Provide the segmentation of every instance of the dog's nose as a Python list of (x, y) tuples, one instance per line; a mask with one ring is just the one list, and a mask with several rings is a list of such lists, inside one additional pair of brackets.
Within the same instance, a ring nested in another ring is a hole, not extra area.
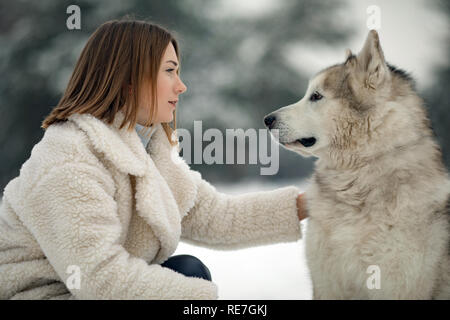
[(269, 115), (265, 117), (264, 120), (265, 125), (271, 130), (274, 125), (276, 118), (275, 116)]

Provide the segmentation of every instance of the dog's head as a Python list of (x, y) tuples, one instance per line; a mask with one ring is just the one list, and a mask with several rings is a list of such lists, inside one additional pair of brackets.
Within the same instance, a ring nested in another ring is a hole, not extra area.
[[(298, 102), (271, 113), (264, 118), (264, 122), (274, 136), (277, 128), (279, 142), (285, 147), (306, 157), (313, 156), (319, 157), (329, 153), (331, 148), (335, 151), (351, 153), (360, 153), (368, 150), (368, 146), (378, 142), (378, 149), (385, 147), (394, 142), (396, 128), (392, 121), (402, 121), (403, 114), (407, 110), (400, 110), (398, 97), (418, 99), (414, 92), (414, 84), (404, 72), (386, 64), (377, 32), (372, 30), (368, 35), (362, 50), (358, 55), (353, 55), (350, 50), (346, 50), (346, 59), (344, 63), (333, 66), (321, 71), (310, 80), (305, 96)], [(391, 124), (390, 131), (376, 129)]]

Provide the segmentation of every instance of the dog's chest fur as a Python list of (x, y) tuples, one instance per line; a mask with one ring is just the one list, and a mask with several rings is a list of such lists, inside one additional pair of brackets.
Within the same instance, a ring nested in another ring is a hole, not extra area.
[[(378, 166), (371, 166), (370, 170), (338, 171), (317, 168), (310, 181), (306, 199), (309, 216), (306, 235), (306, 255), (314, 287), (314, 299), (350, 299), (354, 298), (365, 299), (374, 294), (367, 286), (367, 281), (370, 276), (369, 267), (377, 265), (381, 268), (384, 280), (387, 273), (395, 274), (400, 266), (399, 252), (408, 252), (413, 256), (422, 251), (420, 258), (432, 262), (438, 254), (432, 248), (438, 248), (441, 242), (449, 240), (435, 238), (437, 243), (432, 243), (433, 235), (440, 234), (444, 236), (446, 232), (440, 217), (434, 214), (432, 208), (407, 211), (404, 207), (419, 208), (426, 202), (421, 194), (431, 194), (430, 190), (422, 191), (420, 186), (442, 189), (443, 180), (420, 185), (416, 182), (424, 180), (403, 169), (390, 172), (378, 172), (377, 168), (386, 168), (386, 162)], [(383, 289), (387, 289), (384, 281)], [(436, 191), (434, 196), (439, 197)]]
[[(373, 239), (381, 232), (380, 225), (381, 221), (374, 223), (374, 212), (368, 213), (368, 200), (372, 191), (368, 185), (364, 186), (357, 175), (340, 175), (329, 172), (325, 173), (316, 172), (312, 178), (310, 186), (307, 192), (308, 211), (310, 216), (306, 238), (306, 246), (308, 262), (312, 271), (313, 280), (316, 285), (322, 285), (329, 288), (335, 287), (337, 292), (341, 293), (343, 299), (350, 298), (345, 296), (345, 292), (353, 292), (361, 287), (358, 282), (365, 281), (360, 275), (366, 275), (366, 269), (371, 263), (372, 258), (376, 254), (377, 246), (373, 244)], [(377, 210), (372, 206), (371, 210)]]

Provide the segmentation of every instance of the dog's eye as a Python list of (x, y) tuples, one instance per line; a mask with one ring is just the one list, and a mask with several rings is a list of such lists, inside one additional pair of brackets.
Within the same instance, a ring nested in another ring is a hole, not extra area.
[(312, 95), (311, 93), (310, 100), (310, 101), (314, 102), (315, 101), (321, 100), (323, 97), (319, 92), (315, 91)]

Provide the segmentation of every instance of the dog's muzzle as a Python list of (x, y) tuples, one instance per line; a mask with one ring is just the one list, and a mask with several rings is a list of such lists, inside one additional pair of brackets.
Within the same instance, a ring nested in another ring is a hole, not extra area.
[[(273, 129), (277, 120), (275, 115), (272, 115), (270, 114), (265, 117), (264, 118), (264, 123), (269, 130)], [(316, 142), (316, 138), (314, 137), (307, 137), (309, 138), (305, 138), (297, 139), (296, 141), (305, 147), (309, 147), (313, 146)]]

